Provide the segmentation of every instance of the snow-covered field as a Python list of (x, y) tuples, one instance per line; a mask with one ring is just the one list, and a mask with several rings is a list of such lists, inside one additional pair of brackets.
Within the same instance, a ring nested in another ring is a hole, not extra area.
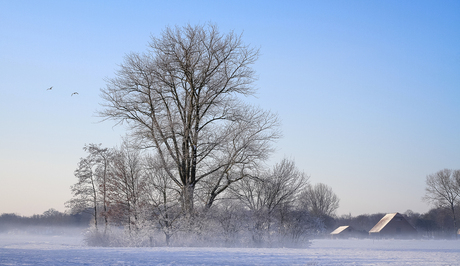
[(0, 265), (460, 265), (460, 240), (374, 240), (367, 239), (331, 240), (325, 239), (312, 241), (312, 246), (307, 249), (279, 249), (211, 248), (96, 248), (84, 246), (81, 236), (58, 235), (6, 234), (0, 234)]

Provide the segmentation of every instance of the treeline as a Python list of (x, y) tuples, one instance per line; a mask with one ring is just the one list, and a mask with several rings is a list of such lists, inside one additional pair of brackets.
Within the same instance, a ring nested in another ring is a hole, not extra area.
[[(69, 227), (75, 227), (83, 229), (91, 227), (94, 229), (94, 221), (89, 209), (88, 210), (72, 214), (60, 212), (53, 209), (49, 209), (42, 214), (38, 214), (30, 216), (23, 216), (12, 213), (6, 213), (0, 214), (0, 234), (14, 230), (34, 229), (31, 231), (40, 233), (44, 231), (36, 228), (48, 228)], [(356, 216), (347, 215), (343, 215), (339, 217), (326, 215), (319, 217), (315, 217), (312, 215), (304, 215), (302, 220), (299, 213), (291, 212), (288, 216), (297, 215), (297, 233), (302, 233), (302, 230), (308, 231), (310, 237), (327, 237), (332, 230), (342, 225), (351, 225), (356, 231), (355, 237), (369, 237), (368, 231), (387, 213), (364, 214)], [(411, 225), (418, 231), (419, 235), (424, 238), (443, 239), (452, 239), (455, 232), (453, 225), (453, 218), (449, 209), (443, 208), (434, 208), (425, 213), (418, 213), (408, 210), (402, 214)], [(256, 218), (247, 209), (227, 206), (227, 208), (218, 208), (209, 216), (200, 216), (205, 219), (205, 223), (214, 223), (214, 226), (223, 228), (224, 238), (229, 243), (238, 238), (238, 234), (244, 226), (255, 222), (250, 220)], [(148, 236), (148, 242), (154, 244), (159, 245), (163, 244), (157, 239), (152, 239)], [(110, 229), (114, 232), (123, 232), (123, 226), (117, 226)], [(217, 228), (210, 228), (206, 234), (211, 238), (211, 234), (216, 233)], [(87, 236), (92, 239), (94, 231)], [(456, 210), (460, 211), (460, 206), (456, 206)], [(151, 236), (156, 235), (151, 230)], [(300, 226), (301, 223), (305, 223), (304, 227)], [(123, 237), (122, 233), (116, 237)], [(122, 241), (118, 240), (121, 246)], [(178, 235), (182, 234), (178, 230)], [(162, 238), (157, 233), (156, 236)], [(256, 237), (250, 241), (256, 240)]]
[(9, 232), (13, 230), (20, 230), (31, 231), (27, 229), (32, 229), (35, 231), (40, 230), (39, 228), (73, 227), (87, 228), (89, 224), (91, 216), (85, 213), (81, 213), (69, 214), (58, 211), (54, 209), (50, 209), (41, 214), (37, 214), (30, 216), (22, 216), (17, 214), (11, 213), (4, 213), (0, 215), (0, 232)]

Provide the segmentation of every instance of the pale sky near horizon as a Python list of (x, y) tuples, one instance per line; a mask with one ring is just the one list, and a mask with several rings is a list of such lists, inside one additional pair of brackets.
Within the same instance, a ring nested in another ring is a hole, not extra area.
[(261, 48), (261, 56), (254, 66), (259, 78), (255, 84), (258, 89), (257, 98), (250, 98), (251, 102), (279, 114), (284, 137), (276, 143), (277, 150), (270, 162), (276, 162), (285, 157), (294, 159), (298, 168), (310, 176), (310, 182), (328, 184), (341, 200), (337, 215), (412, 211), (424, 213), (431, 207), (423, 201), (426, 175), (445, 168), (460, 169), (460, 1), (12, 1), (0, 0), (0, 213), (16, 213), (22, 215), (40, 214), (52, 207), (64, 212), (64, 202), (71, 198), (70, 187), (76, 180), (73, 174), (86, 143), (101, 143), (106, 147), (118, 146), (124, 133), (123, 127), (113, 127), (113, 122), (102, 122), (94, 115), (101, 102), (100, 89), (105, 87), (105, 79), (113, 76), (126, 53), (145, 51), (151, 35), (156, 36), (167, 26), (192, 24), (215, 23), (224, 34), (232, 30), (243, 35), (244, 42)]

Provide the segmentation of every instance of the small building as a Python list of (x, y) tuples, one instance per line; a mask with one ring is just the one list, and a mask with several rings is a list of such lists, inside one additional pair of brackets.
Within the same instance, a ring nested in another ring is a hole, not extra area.
[(354, 229), (350, 226), (339, 226), (339, 227), (330, 233), (332, 239), (333, 238), (347, 238), (354, 234)]
[(386, 215), (369, 231), (369, 235), (375, 237), (380, 237), (387, 238), (385, 237), (396, 238), (408, 238), (417, 236), (417, 230), (399, 213), (391, 213)]

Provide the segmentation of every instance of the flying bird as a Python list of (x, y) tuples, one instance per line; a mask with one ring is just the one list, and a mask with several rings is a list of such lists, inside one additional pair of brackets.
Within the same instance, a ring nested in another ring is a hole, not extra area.
[(51, 86), (51, 87), (46, 90), (52, 90), (53, 86)]
[(76, 95), (74, 94), (78, 95), (78, 92), (75, 92), (71, 94), (71, 96)]

